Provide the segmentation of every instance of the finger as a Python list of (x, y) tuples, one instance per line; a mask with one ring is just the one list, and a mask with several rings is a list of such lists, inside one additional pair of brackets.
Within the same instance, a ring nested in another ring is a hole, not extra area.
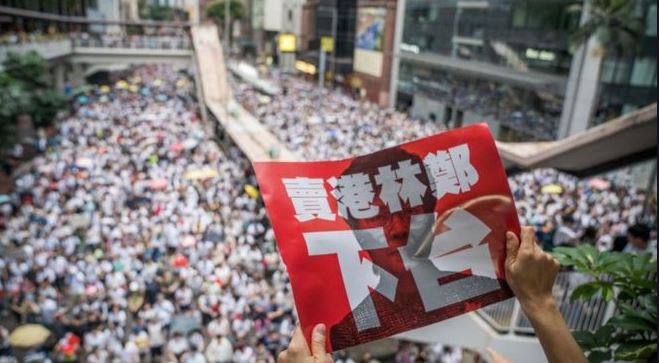
[(326, 326), (323, 324), (319, 324), (314, 327), (312, 334), (311, 343), (311, 352), (314, 358), (318, 360), (324, 360), (326, 353), (325, 345), (326, 347)]
[(522, 227), (521, 234), (521, 241), (520, 250), (529, 252), (534, 250), (535, 246), (536, 246), (535, 241), (535, 230), (531, 227)]
[(334, 361), (332, 355), (330, 353), (326, 353), (325, 356), (325, 361), (323, 362), (329, 363), (333, 363)]
[(509, 361), (493, 349), (488, 347), (487, 349), (486, 347), (487, 352), (489, 353), (492, 358), (492, 363), (509, 363)]
[(519, 240), (516, 235), (512, 232), (508, 231), (506, 234), (506, 255), (505, 264), (510, 265), (514, 261), (517, 256), (518, 251), (520, 246)]
[(301, 327), (298, 325), (294, 332), (288, 349), (290, 353), (296, 355), (301, 354), (306, 356), (310, 355), (309, 349), (304, 337)]

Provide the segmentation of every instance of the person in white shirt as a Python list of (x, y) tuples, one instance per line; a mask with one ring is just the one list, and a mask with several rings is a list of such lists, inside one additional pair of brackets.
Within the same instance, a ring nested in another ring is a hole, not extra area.
[(124, 349), (121, 356), (122, 362), (127, 363), (140, 363), (139, 349), (135, 342), (131, 339), (125, 343)]
[(167, 355), (168, 359), (178, 361), (182, 358), (183, 354), (187, 352), (189, 348), (189, 343), (185, 336), (180, 332), (175, 332), (172, 339), (167, 343)]

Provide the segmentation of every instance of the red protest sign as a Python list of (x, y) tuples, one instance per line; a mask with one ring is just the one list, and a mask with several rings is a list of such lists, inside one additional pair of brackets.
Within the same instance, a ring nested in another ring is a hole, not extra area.
[(328, 328), (328, 350), (336, 350), (386, 337), (446, 319), (510, 297), (511, 293), (504, 281), (505, 232), (510, 230), (518, 234), (520, 228), (506, 175), (490, 132), (484, 123), (428, 137), (360, 157), (334, 161), (302, 162), (256, 162), (254, 167), (282, 258), (287, 268), (301, 325), (308, 340), (315, 324), (324, 323)]

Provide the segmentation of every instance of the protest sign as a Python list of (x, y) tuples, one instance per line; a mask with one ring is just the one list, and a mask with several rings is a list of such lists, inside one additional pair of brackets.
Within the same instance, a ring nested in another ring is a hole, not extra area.
[(280, 254), (287, 268), (302, 329), (308, 340), (314, 326), (319, 323), (327, 324), (329, 338), (328, 349), (332, 351), (386, 337), (443, 320), (510, 297), (511, 293), (504, 280), (505, 234), (508, 229), (519, 234), (519, 223), (507, 179), (493, 139), (486, 124), (479, 124), (424, 138), (371, 154), (343, 160), (308, 162), (255, 162), (254, 166), (261, 192), (273, 226)]

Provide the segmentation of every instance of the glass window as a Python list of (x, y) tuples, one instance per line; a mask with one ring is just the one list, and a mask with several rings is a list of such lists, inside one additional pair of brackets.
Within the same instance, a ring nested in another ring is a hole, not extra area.
[(513, 27), (520, 28), (525, 26), (526, 24), (526, 18), (527, 12), (526, 7), (526, 3), (517, 3), (514, 8), (513, 11)]
[(646, 25), (645, 34), (649, 36), (656, 36), (657, 34), (657, 6), (656, 4), (652, 4), (648, 9), (648, 10), (646, 18)]
[(606, 58), (603, 63), (602, 65), (601, 76), (601, 81), (605, 83), (613, 83), (614, 75), (615, 75), (616, 59), (614, 58)]
[(656, 59), (651, 57), (643, 57), (641, 58), (636, 58), (632, 71), (630, 82), (631, 85), (638, 86), (649, 86), (653, 85), (656, 74)]

